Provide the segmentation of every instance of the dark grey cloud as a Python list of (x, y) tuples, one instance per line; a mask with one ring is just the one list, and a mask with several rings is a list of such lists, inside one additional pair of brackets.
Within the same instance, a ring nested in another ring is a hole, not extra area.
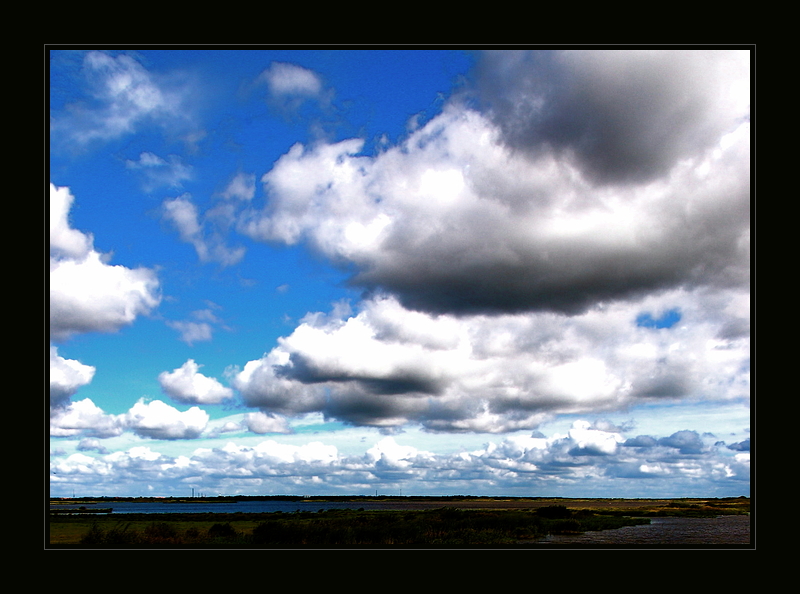
[(478, 67), (478, 78), (481, 95), (509, 145), (535, 154), (552, 150), (573, 158), (593, 179), (603, 182), (634, 182), (652, 179), (669, 171), (677, 159), (693, 155), (713, 145), (721, 133), (732, 130), (741, 115), (730, 111), (718, 88), (728, 63), (747, 61), (747, 57), (728, 52), (670, 50), (666, 51), (509, 51), (482, 52)]
[(750, 440), (749, 438), (739, 442), (728, 445), (727, 448), (734, 451), (749, 452), (750, 450)]
[(639, 435), (639, 436), (632, 438), (627, 439), (622, 445), (626, 447), (647, 448), (655, 447), (658, 443), (654, 437), (645, 435)]
[(704, 449), (704, 445), (700, 436), (696, 431), (684, 430), (674, 433), (668, 437), (659, 439), (657, 444), (673, 448), (678, 449), (681, 454), (698, 454), (702, 453)]
[(442, 392), (443, 387), (437, 378), (427, 377), (420, 370), (406, 369), (396, 369), (384, 376), (377, 376), (376, 374), (362, 373), (352, 370), (328, 370), (319, 367), (315, 361), (311, 358), (299, 353), (291, 353), (289, 364), (275, 368), (275, 372), (278, 377), (299, 381), (304, 384), (311, 384), (331, 382), (359, 384), (363, 390), (373, 394), (390, 395), (414, 393), (435, 395)]

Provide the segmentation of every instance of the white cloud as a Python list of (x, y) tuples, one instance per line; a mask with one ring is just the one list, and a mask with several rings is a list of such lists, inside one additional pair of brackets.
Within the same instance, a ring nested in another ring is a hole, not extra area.
[(276, 96), (295, 95), (304, 95), (311, 96), (318, 95), (322, 89), (322, 84), (318, 75), (312, 71), (294, 64), (273, 62), (270, 67), (262, 73), (260, 78), (268, 84), (271, 93)]
[(195, 406), (183, 412), (159, 400), (148, 401), (142, 397), (128, 412), (118, 415), (108, 414), (87, 398), (51, 409), (50, 426), (50, 436), (62, 438), (94, 438), (105, 439), (122, 436), (126, 431), (141, 437), (160, 440), (197, 439), (203, 432), (209, 423), (209, 414)]
[[(570, 317), (545, 312), (495, 316), (437, 316), (406, 310), (394, 298), (376, 298), (362, 303), (360, 312), (309, 316), (289, 336), (279, 339), (277, 347), (260, 359), (248, 362), (232, 381), (248, 405), (281, 414), (298, 414), (316, 411), (355, 424), (387, 427), (419, 422), (430, 430), (496, 432), (534, 428), (555, 414), (621, 409), (640, 403), (685, 400), (747, 400), (749, 393), (749, 338), (721, 336), (734, 319), (719, 313), (740, 298), (740, 292), (720, 293), (675, 291), (629, 303), (622, 302)], [(664, 310), (667, 305), (680, 308), (683, 318), (672, 328), (639, 327), (636, 321), (641, 311)], [(739, 315), (748, 323), (747, 311), (736, 310)]]
[[(224, 239), (228, 217), (220, 209), (207, 213), (202, 223), (197, 208), (186, 193), (182, 196), (166, 200), (162, 203), (162, 215), (164, 219), (171, 222), (179, 232), (182, 241), (193, 245), (200, 261), (204, 263), (211, 262), (217, 262), (224, 266), (230, 266), (239, 262), (245, 254), (245, 247), (231, 248), (226, 245)], [(208, 221), (213, 229), (208, 233), (204, 228)]]
[(256, 187), (255, 182), (255, 174), (247, 174), (239, 171), (234, 177), (222, 193), (222, 196), (227, 200), (234, 200), (247, 201), (252, 200), (255, 194)]
[[(271, 413), (294, 414), (317, 411), (351, 423), (387, 427), (417, 422), (434, 431), (504, 431), (535, 427), (552, 414), (607, 410), (663, 399), (747, 399), (749, 390), (749, 250), (750, 218), (749, 69), (747, 54), (708, 52), (585, 53), (499, 52), (481, 57), (475, 101), (451, 100), (439, 115), (411, 133), (403, 143), (368, 157), (360, 139), (291, 147), (262, 178), (267, 202), (262, 210), (254, 204), (240, 215), (238, 230), (258, 241), (304, 243), (353, 274), (349, 282), (369, 294), (356, 315), (310, 316), (261, 360), (248, 362), (234, 383), (249, 404)], [(637, 317), (680, 311), (681, 323), (671, 328), (639, 327)]]
[(172, 188), (182, 188), (182, 182), (192, 178), (192, 170), (191, 166), (184, 164), (178, 155), (168, 155), (168, 161), (150, 152), (142, 152), (138, 161), (126, 160), (126, 166), (129, 170), (138, 171), (142, 176), (145, 191), (150, 192), (159, 187), (166, 186)]
[(170, 372), (163, 372), (157, 377), (164, 392), (177, 401), (186, 404), (217, 404), (233, 397), (233, 390), (224, 386), (216, 379), (208, 377), (198, 372), (199, 366), (194, 360), (189, 359), (180, 367)]
[(205, 322), (183, 321), (166, 321), (167, 325), (180, 333), (180, 340), (191, 346), (196, 342), (204, 342), (212, 340), (213, 332), (211, 325)]
[(95, 367), (83, 364), (76, 360), (64, 358), (58, 355), (58, 349), (51, 345), (50, 350), (49, 376), (50, 388), (50, 407), (66, 404), (79, 388), (90, 383), (96, 371)]
[[(744, 493), (749, 479), (749, 455), (731, 451), (713, 444), (714, 437), (687, 440), (678, 435), (663, 437), (649, 436), (649, 445), (628, 446), (622, 434), (579, 419), (565, 435), (527, 437), (520, 435), (497, 441), (490, 440), (475, 450), (434, 453), (409, 445), (402, 435), (363, 442), (360, 451), (346, 454), (324, 440), (295, 444), (271, 439), (248, 445), (231, 441), (218, 448), (199, 448), (189, 455), (171, 456), (149, 447), (137, 446), (110, 454), (87, 455), (89, 449), (65, 457), (57, 456), (50, 465), (54, 490), (85, 482), (102, 492), (106, 483), (114, 483), (114, 488), (146, 482), (165, 495), (182, 491), (188, 481), (217, 492), (254, 494), (319, 493), (397, 492), (432, 495), (464, 493), (529, 496), (531, 492), (546, 492), (552, 496), (581, 496), (589, 491), (600, 497), (730, 496)], [(696, 442), (697, 448), (689, 453), (677, 447), (659, 445), (660, 441)]]
[[(749, 281), (749, 129), (747, 104), (736, 103), (722, 116), (711, 107), (727, 100), (726, 88), (698, 83), (697, 109), (684, 114), (672, 148), (661, 153), (658, 139), (640, 151), (641, 163), (620, 158), (600, 163), (605, 150), (580, 155), (582, 135), (565, 137), (558, 149), (543, 139), (533, 151), (519, 150), (509, 138), (501, 115), (480, 113), (455, 101), (401, 144), (373, 156), (359, 155), (364, 143), (356, 138), (333, 144), (295, 145), (262, 177), (268, 201), (263, 210), (250, 209), (240, 218), (240, 231), (259, 241), (306, 242), (333, 262), (356, 270), (351, 282), (364, 288), (392, 292), (408, 307), (433, 312), (483, 313), (546, 310), (575, 314), (604, 302), (682, 286), (745, 286)], [(632, 86), (658, 87), (644, 64), (631, 67), (632, 82), (625, 77), (606, 88), (606, 102), (624, 101)], [(637, 104), (642, 121), (629, 122), (618, 114), (625, 136), (664, 125), (659, 118), (668, 106), (659, 104), (652, 114)], [(607, 113), (607, 103), (585, 102), (589, 129)], [(723, 57), (688, 74), (693, 79), (728, 63)], [(607, 61), (586, 63), (602, 74), (617, 57), (609, 56)], [(601, 148), (614, 141), (613, 129), (604, 130)], [(670, 83), (670, 90), (679, 93), (683, 74)], [(592, 80), (599, 73), (580, 70), (581, 80)], [(529, 126), (546, 127), (547, 123), (533, 117)], [(740, 80), (750, 73), (733, 70)]]
[[(107, 258), (93, 249), (91, 236), (83, 235), (69, 228), (65, 217), (60, 214), (68, 211), (73, 199), (67, 188), (56, 188), (52, 183), (50, 187), (51, 205), (50, 303), (50, 333), (53, 338), (64, 339), (76, 333), (99, 331), (112, 332), (134, 321), (137, 316), (147, 314), (160, 303), (159, 282), (154, 271), (146, 268), (129, 269), (123, 266), (113, 266), (106, 263)], [(54, 201), (59, 215), (54, 218), (52, 214)]]
[(144, 125), (151, 123), (168, 129), (174, 126), (192, 127), (186, 100), (189, 95), (187, 81), (155, 76), (129, 55), (121, 54), (115, 57), (104, 52), (90, 51), (85, 54), (82, 72), (88, 85), (90, 96), (88, 100), (74, 103), (62, 112), (55, 114), (51, 120), (51, 131), (57, 141), (69, 146), (85, 146), (94, 141), (108, 141), (132, 133)]
[(291, 430), (285, 418), (272, 414), (269, 415), (262, 412), (257, 412), (253, 413), (248, 413), (244, 416), (243, 423), (246, 428), (250, 431), (257, 434), (274, 433), (289, 433)]
[(147, 401), (140, 399), (124, 416), (125, 427), (129, 429), (138, 435), (155, 439), (188, 439), (197, 438), (207, 426), (209, 418), (209, 414), (195, 406), (183, 413), (159, 400)]
[[(205, 309), (193, 311), (191, 315), (194, 320), (166, 321), (167, 325), (180, 333), (180, 339), (191, 347), (196, 342), (212, 341), (215, 325), (227, 330), (229, 329), (210, 307)], [(216, 304), (211, 304), (214, 309), (220, 309)]]
[(108, 454), (108, 451), (99, 439), (93, 438), (83, 438), (79, 443), (77, 447), (77, 451), (96, 451), (101, 454)]
[(50, 251), (69, 258), (81, 259), (87, 256), (93, 247), (93, 235), (83, 233), (71, 227), (69, 220), (69, 213), (75, 198), (66, 187), (56, 187), (50, 183)]
[(68, 437), (77, 436), (106, 438), (120, 435), (125, 427), (122, 419), (116, 416), (107, 414), (89, 399), (84, 399), (55, 410), (50, 419), (50, 435), (60, 437)]

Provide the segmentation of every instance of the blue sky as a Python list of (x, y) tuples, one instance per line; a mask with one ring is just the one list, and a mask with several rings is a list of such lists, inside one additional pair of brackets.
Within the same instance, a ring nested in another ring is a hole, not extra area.
[(194, 490), (225, 494), (454, 494), (540, 496), (737, 496), (750, 494), (750, 52), (697, 51), (221, 50), (50, 49), (50, 281), (50, 495), (185, 495)]

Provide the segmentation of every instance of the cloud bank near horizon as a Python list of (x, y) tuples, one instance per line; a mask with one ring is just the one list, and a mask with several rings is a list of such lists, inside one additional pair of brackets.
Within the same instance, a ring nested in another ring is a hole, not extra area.
[[(264, 494), (371, 493), (375, 487), (419, 494), (464, 493), (547, 494), (575, 493), (582, 485), (593, 484), (593, 496), (710, 496), (746, 487), (750, 471), (749, 442), (728, 443), (693, 431), (681, 431), (664, 438), (642, 435), (625, 438), (620, 429), (578, 420), (565, 434), (527, 437), (517, 436), (486, 444), (481, 448), (449, 454), (437, 454), (404, 444), (402, 436), (381, 438), (360, 455), (345, 455), (334, 446), (317, 440), (297, 446), (268, 439), (254, 446), (238, 445), (232, 440), (220, 448), (196, 448), (192, 454), (176, 456), (159, 452), (151, 446), (143, 445), (97, 457), (79, 451), (53, 464), (52, 482), (66, 485), (76, 480), (93, 482), (96, 494), (113, 493), (123, 487), (138, 493), (146, 487), (161, 492), (173, 490), (175, 484), (204, 484), (206, 488), (227, 494), (258, 492)], [(613, 478), (613, 491), (595, 490)]]

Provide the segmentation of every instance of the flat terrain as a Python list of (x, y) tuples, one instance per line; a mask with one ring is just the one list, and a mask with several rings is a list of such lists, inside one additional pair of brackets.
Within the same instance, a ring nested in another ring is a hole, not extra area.
[[(394, 545), (447, 544), (464, 545), (530, 542), (547, 534), (564, 534), (603, 530), (650, 521), (646, 518), (671, 516), (710, 517), (750, 513), (750, 498), (700, 499), (574, 499), (552, 498), (380, 498), (383, 510), (356, 509), (360, 503), (376, 503), (376, 498), (303, 498), (320, 509), (312, 512), (233, 513), (201, 512), (195, 513), (73, 514), (53, 513), (65, 504), (100, 504), (104, 507), (114, 507), (111, 500), (63, 500), (52, 502), (48, 525), (49, 545), (85, 545), (103, 548), (119, 545), (142, 546), (190, 546), (194, 545), (239, 546), (322, 545), (326, 546), (384, 544)], [(325, 509), (325, 503), (352, 503), (353, 509)]]

